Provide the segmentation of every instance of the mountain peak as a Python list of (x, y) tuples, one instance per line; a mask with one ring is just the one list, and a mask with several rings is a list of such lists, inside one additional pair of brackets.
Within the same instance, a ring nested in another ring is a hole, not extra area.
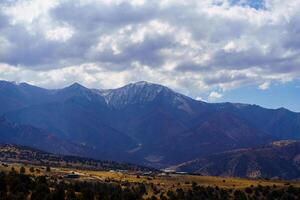
[(140, 88), (145, 87), (160, 88), (170, 89), (162, 85), (158, 84), (145, 81), (140, 81), (132, 83), (126, 85), (120, 88), (135, 87), (142, 87)]
[(162, 85), (157, 84), (144, 81), (138, 81), (140, 82), (131, 83), (122, 87), (116, 89), (108, 90), (101, 92), (101, 95), (104, 97), (107, 104), (115, 108), (121, 108), (127, 105), (140, 104), (148, 103), (158, 99), (167, 101), (171, 104), (176, 105), (180, 105), (184, 104), (188, 97), (175, 92), (171, 89)]
[(72, 84), (71, 85), (66, 87), (62, 89), (57, 90), (60, 91), (62, 91), (67, 92), (65, 91), (72, 92), (83, 92), (91, 90), (87, 88), (80, 84), (76, 82)]
[(76, 82), (71, 85), (62, 89), (56, 90), (55, 93), (57, 94), (65, 100), (66, 99), (75, 98), (83, 100), (91, 101), (100, 103), (101, 104), (105, 104), (105, 100), (104, 98), (98, 90), (86, 88), (86, 87)]
[(87, 89), (87, 88), (77, 82), (74, 82), (74, 83), (67, 87), (68, 88), (81, 89)]
[(29, 89), (27, 88), (33, 89), (31, 88), (42, 90), (48, 90), (38, 86), (36, 86), (32, 84), (26, 82), (10, 81), (0, 80), (0, 86), (10, 87), (22, 89), (26, 88)]
[(15, 86), (20, 84), (14, 81), (8, 81), (0, 80), (0, 86)]
[(171, 90), (161, 85), (151, 83), (144, 81), (140, 81), (135, 83), (131, 83), (122, 87), (116, 89), (110, 90), (104, 93), (102, 93), (107, 103), (114, 107), (119, 108), (130, 104), (143, 103), (148, 102), (154, 100), (159, 93), (163, 90), (166, 89)]
[(152, 84), (152, 83), (145, 81), (138, 81), (132, 84), (141, 84), (139, 85), (148, 84)]
[(144, 81), (140, 81), (138, 82), (129, 84), (122, 87), (123, 89), (127, 88), (131, 88), (131, 90), (135, 90), (132, 88), (136, 88), (138, 91), (139, 92), (143, 92), (159, 94), (159, 93), (163, 92), (175, 94), (179, 94), (168, 87), (155, 83), (148, 82)]
[(131, 85), (141, 86), (145, 86), (156, 85), (156, 84), (150, 82), (144, 81), (137, 81), (139, 82), (131, 83)]
[(58, 93), (63, 94), (68, 96), (69, 95), (78, 95), (90, 93), (91, 90), (87, 88), (76, 82), (74, 83), (69, 86), (65, 87), (66, 88), (56, 90)]

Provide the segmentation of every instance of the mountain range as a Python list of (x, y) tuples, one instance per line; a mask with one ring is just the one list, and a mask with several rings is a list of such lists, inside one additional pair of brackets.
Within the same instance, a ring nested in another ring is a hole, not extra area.
[(0, 124), (0, 141), (35, 147), (49, 152), (81, 156), (86, 156), (98, 159), (105, 159), (130, 162), (161, 168), (186, 162), (221, 152), (244, 148), (256, 148), (280, 140), (300, 140), (300, 113), (293, 112), (283, 108), (275, 109), (268, 109), (255, 105), (232, 103), (208, 103), (196, 100), (176, 92), (164, 86), (146, 82), (140, 82), (129, 84), (117, 89), (89, 89), (77, 83), (63, 89), (46, 89), (23, 83), (0, 81), (0, 113), (1, 117)]

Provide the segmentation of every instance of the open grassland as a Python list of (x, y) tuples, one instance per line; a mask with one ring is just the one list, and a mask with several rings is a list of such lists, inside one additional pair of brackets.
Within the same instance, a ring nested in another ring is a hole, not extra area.
[[(142, 175), (137, 172), (129, 171), (102, 171), (84, 170), (72, 168), (61, 168), (51, 167), (50, 171), (46, 171), (46, 166), (32, 166), (19, 164), (15, 163), (10, 163), (12, 164), (0, 165), (0, 171), (9, 172), (13, 169), (17, 172), (19, 172), (21, 167), (25, 167), (25, 173), (30, 175), (56, 177), (62, 177), (68, 174), (77, 174), (81, 177), (73, 180), (82, 181), (124, 182), (135, 183), (144, 183), (157, 185), (166, 189), (175, 188), (179, 186), (182, 188), (190, 188), (193, 183), (205, 186), (217, 186), (221, 188), (229, 188), (242, 189), (248, 187), (259, 186), (257, 185), (266, 186), (271, 186), (284, 187), (288, 185), (292, 185), (295, 187), (300, 187), (300, 181), (267, 180), (263, 179), (247, 179), (227, 177), (215, 177), (209, 176), (189, 175), (158, 173), (153, 174), (149, 175)], [(34, 171), (30, 170), (31, 167)]]
[[(278, 186), (283, 186), (291, 184), (297, 187), (300, 187), (300, 182), (292, 181), (267, 180), (256, 180), (235, 178), (225, 177), (197, 176), (193, 175), (183, 175), (173, 174), (161, 176), (140, 176), (133, 174), (124, 173), (118, 172), (92, 171), (88, 171), (78, 170), (78, 173), (84, 174), (83, 178), (84, 177), (90, 177), (102, 180), (108, 179), (120, 181), (137, 182), (143, 182), (152, 183), (156, 185), (160, 185), (169, 188), (179, 185), (183, 187), (189, 187), (193, 182), (201, 185), (210, 186), (216, 186), (224, 188), (243, 188), (260, 185), (265, 186), (273, 186), (274, 184)], [(62, 171), (68, 172), (68, 170), (64, 169)]]

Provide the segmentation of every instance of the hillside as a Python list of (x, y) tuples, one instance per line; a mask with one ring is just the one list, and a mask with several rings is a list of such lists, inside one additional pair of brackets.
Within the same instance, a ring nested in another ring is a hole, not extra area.
[(58, 137), (43, 129), (37, 128), (33, 126), (29, 125), (22, 125), (14, 123), (8, 120), (4, 117), (0, 117), (0, 143), (13, 144), (21, 144), (19, 145), (29, 146), (40, 149), (47, 150), (47, 149), (54, 153), (58, 153), (70, 155), (86, 154), (88, 151), (88, 149), (81, 145), (72, 143), (68, 141), (62, 139)]
[(103, 161), (92, 159), (74, 156), (69, 156), (49, 153), (36, 149), (24, 146), (15, 145), (9, 144), (0, 144), (0, 162), (7, 163), (19, 163), (29, 165), (42, 166), (61, 167), (73, 169), (72, 168), (87, 170), (119, 170), (142, 171), (158, 171), (155, 169), (127, 163), (121, 163), (110, 161)]
[(183, 163), (175, 167), (176, 170), (205, 175), (218, 176), (244, 177), (251, 178), (265, 178), (288, 179), (300, 179), (300, 141), (278, 141), (260, 148), (241, 149), (212, 155), (207, 157)]

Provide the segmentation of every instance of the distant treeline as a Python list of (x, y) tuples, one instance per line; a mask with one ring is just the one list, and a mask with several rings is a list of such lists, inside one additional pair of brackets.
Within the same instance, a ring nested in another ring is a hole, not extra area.
[(26, 199), (31, 200), (145, 200), (155, 200), (159, 199), (164, 200), (234, 200), (291, 200), (296, 200), (300, 199), (300, 189), (289, 185), (283, 188), (280, 188), (275, 185), (271, 187), (269, 186), (252, 186), (242, 190), (236, 189), (225, 189), (217, 187), (203, 186), (192, 183), (191, 189), (182, 189), (180, 185), (176, 186), (175, 189), (166, 191), (155, 185), (146, 183), (112, 182), (85, 182), (79, 181), (69, 182), (65, 182), (61, 180), (43, 176), (36, 177), (23, 174), (21, 170), (20, 173), (13, 171), (9, 173), (0, 173), (0, 200), (22, 200)]

